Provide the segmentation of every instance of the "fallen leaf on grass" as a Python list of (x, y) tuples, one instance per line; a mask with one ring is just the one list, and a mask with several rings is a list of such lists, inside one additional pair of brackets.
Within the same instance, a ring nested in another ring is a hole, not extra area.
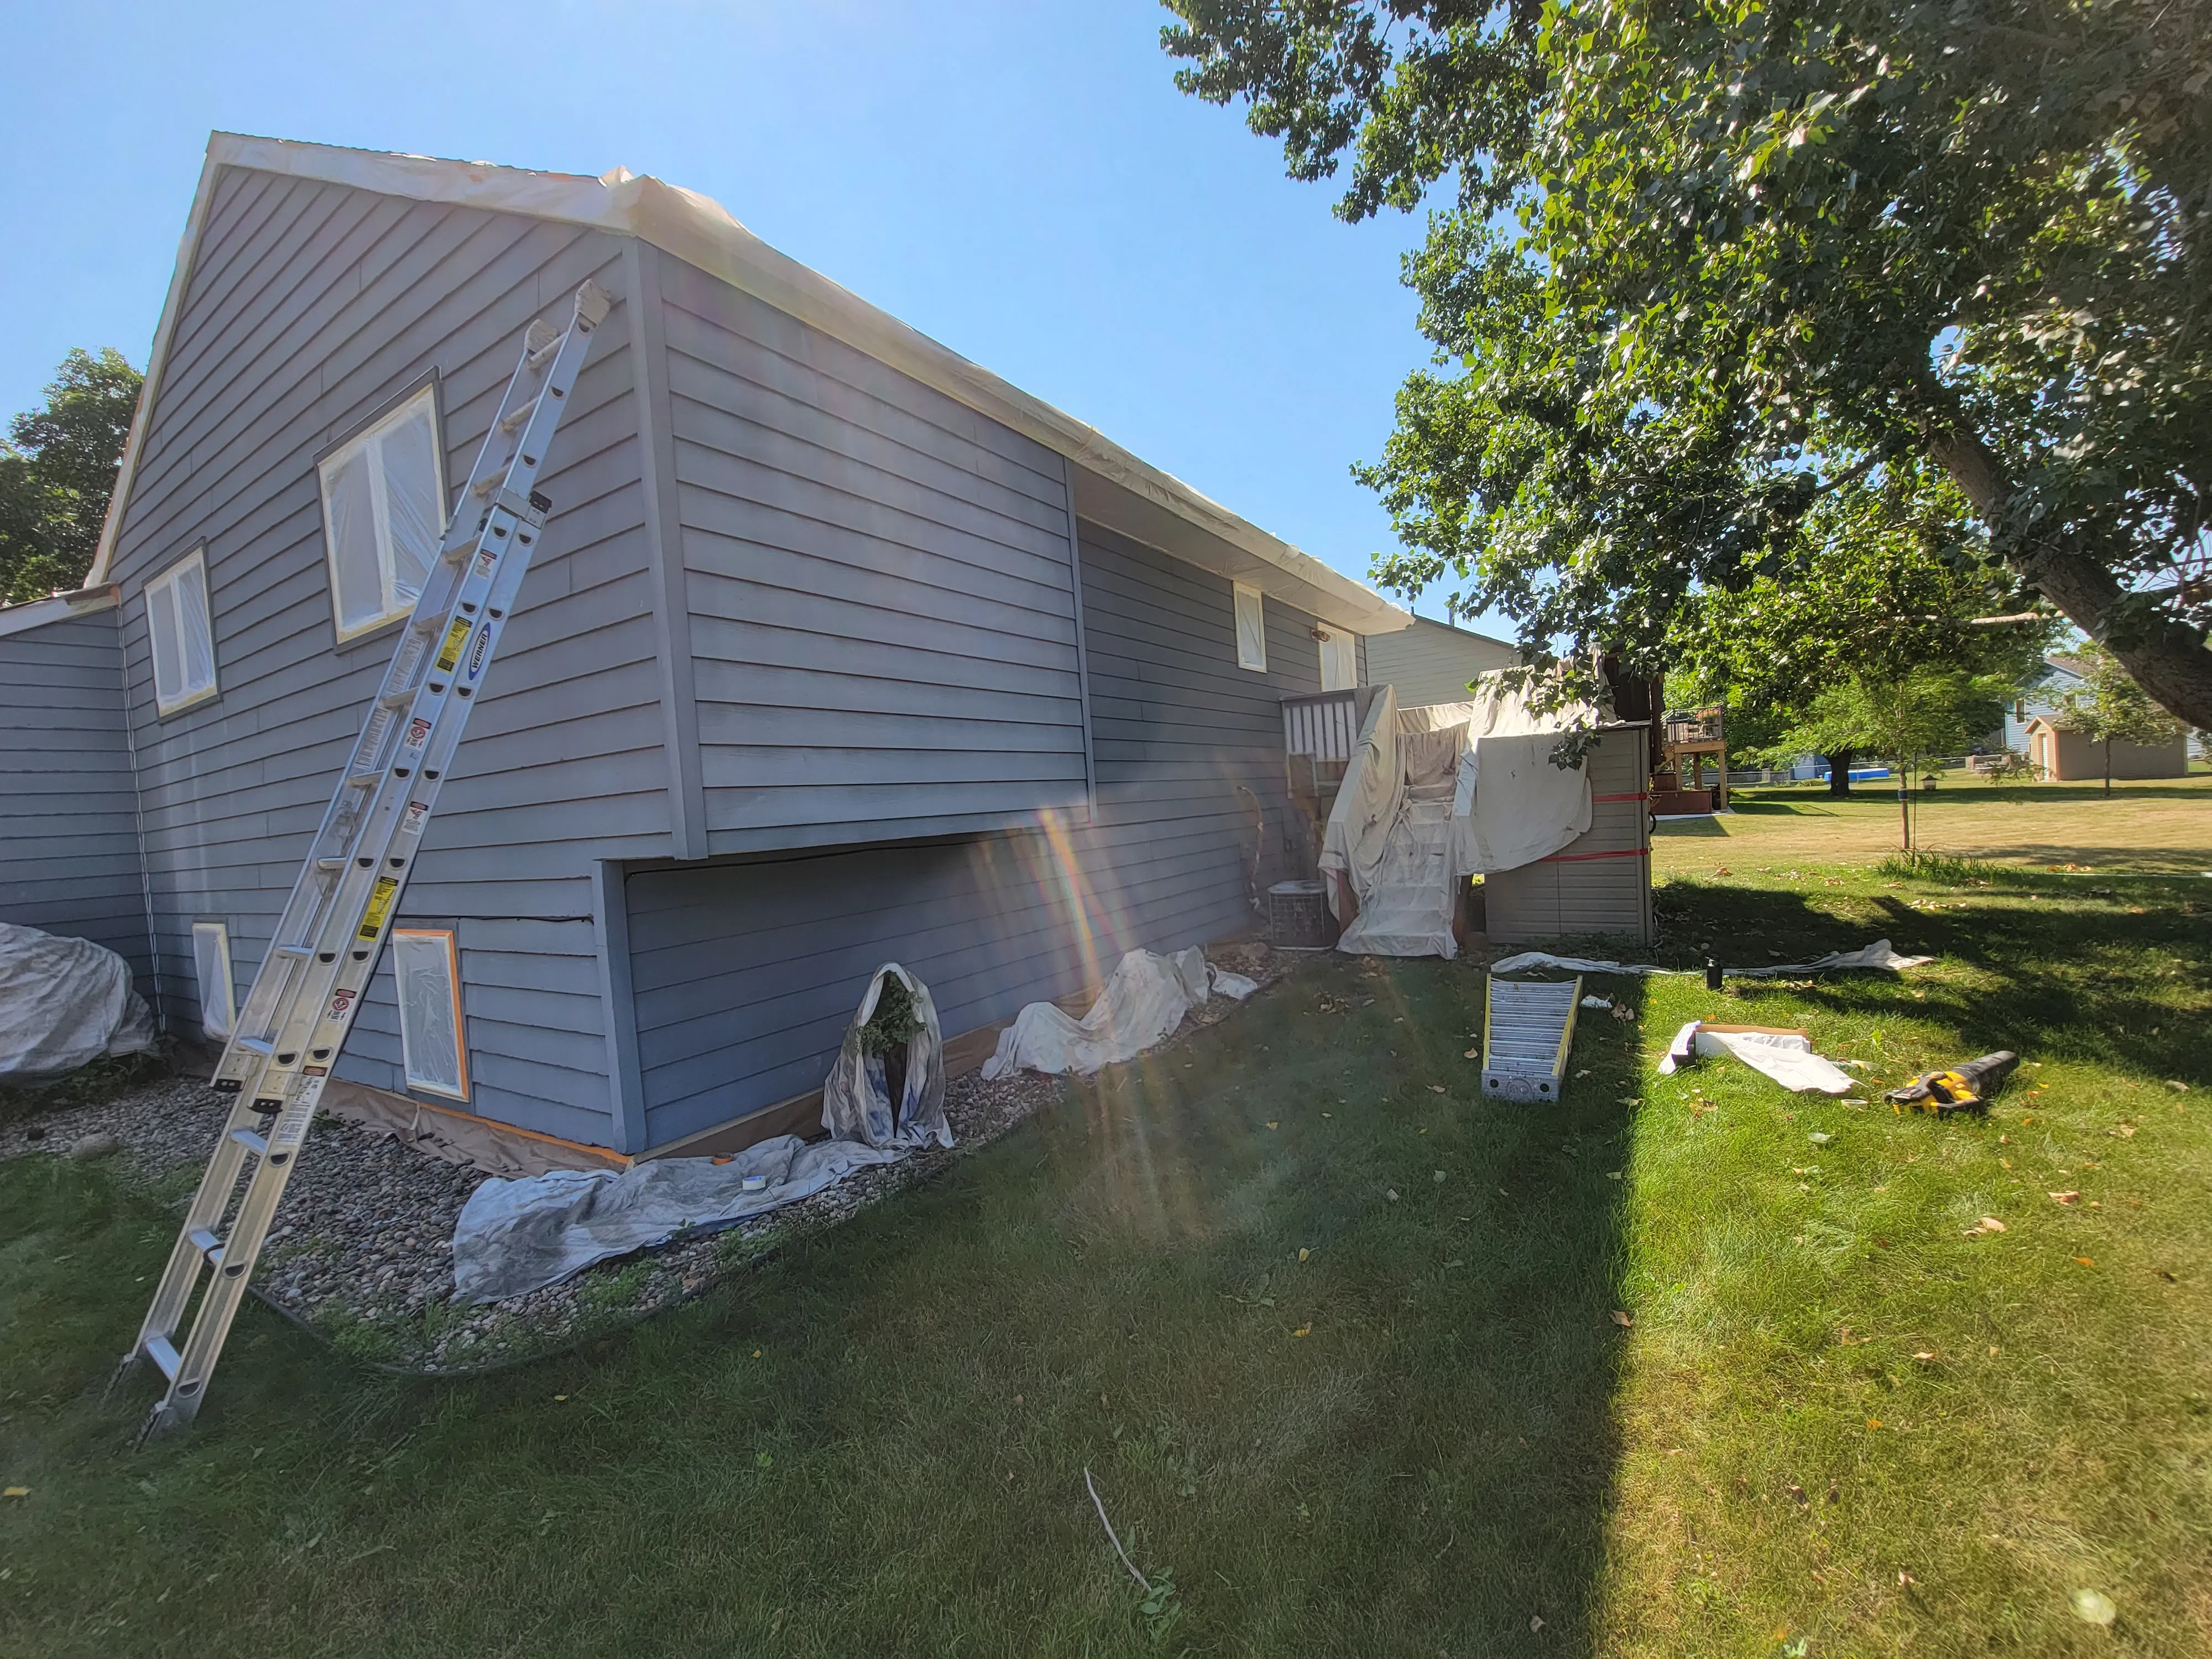
[(1265, 1124), (1265, 1127), (1270, 1131), (1276, 1131), (1279, 1126), (1279, 1121), (1267, 1121)]
[(1589, 1076), (1591, 1072), (1587, 1068), (1576, 1070), (1574, 1077), (1577, 1079)]
[(1311, 1325), (1309, 1323), (1293, 1330), (1290, 1334), (1292, 1338), (1304, 1338), (1310, 1334)]
[(2190, 1085), (2177, 1079), (2167, 1079), (2165, 1085), (2170, 1090), (2179, 1092), (2189, 1092)]
[(1815, 1131), (1809, 1133), (1808, 1139), (1816, 1146), (1824, 1146), (1829, 1144), (1832, 1138), (1829, 1133), (1823, 1131)]
[(1936, 1355), (1931, 1351), (1923, 1351), (1915, 1353), (1912, 1357), (1917, 1361), (1923, 1363), (1934, 1362), (1936, 1358)]
[(1470, 1060), (1480, 1060), (1481, 1049), (1478, 1047), (1470, 1048), (1463, 1052), (1463, 1058)]
[(1532, 1616), (1529, 1626), (1531, 1632), (1540, 1632), (1545, 1626), (1545, 1621), (1539, 1616)]
[(1301, 1247), (1297, 1252), (1297, 1260), (1303, 1262), (1309, 1259), (1311, 1250), (1306, 1247)]
[(2061, 1192), (2051, 1192), (2047, 1194), (2053, 1201), (2062, 1206), (2071, 1206), (2078, 1202), (2081, 1195), (2077, 1190), (2068, 1190)]
[(2070, 1599), (2073, 1610), (2077, 1617), (2085, 1622), (2101, 1627), (2109, 1627), (2115, 1622), (2117, 1613), (2116, 1606), (2110, 1598), (2097, 1591), (2087, 1589), (2079, 1589), (2074, 1591)]
[(2136, 1131), (2135, 1126), (2123, 1123), (2106, 1132), (2110, 1136), (2124, 1139), (2132, 1138)]
[(1881, 1419), (1869, 1417), (1866, 1420), (1867, 1428), (1871, 1431), (1877, 1431), (1882, 1428), (1883, 1425)]
[(1634, 1013), (1625, 1005), (1616, 1003), (1611, 1010), (1611, 1016), (1614, 1020), (1626, 1023), (1634, 1019)]
[(1623, 1172), (1620, 1170), (1607, 1172), (1607, 1178), (1615, 1181), (1620, 1181), (1623, 1179)]
[(1974, 1227), (1966, 1230), (1966, 1236), (1971, 1237), (1984, 1233), (2003, 1233), (2006, 1230), (2005, 1224), (1993, 1217), (1984, 1217), (1979, 1219)]
[(1632, 1328), (1633, 1322), (1632, 1316), (1624, 1310), (1614, 1310), (1610, 1312), (1611, 1321), (1622, 1328)]
[(1431, 1093), (1444, 1094), (1448, 1091), (1442, 1085), (1431, 1085), (1427, 1086)]
[(2094, 1267), (2095, 1264), (2093, 1258), (2086, 1256), (2078, 1256), (2073, 1259), (2080, 1265), (2088, 1267)]
[(0, 1492), (0, 1495), (9, 1498), (27, 1497), (31, 1491), (30, 1487), (21, 1486), (11, 1486), (5, 1488), (3, 1492)]
[(1386, 1189), (1386, 1199), (1389, 1201), (1398, 1201), (1400, 1196), (1395, 1189)]
[(1447, 1178), (1446, 1171), (1440, 1170), (1433, 1171), (1433, 1180), (1439, 1184), (1443, 1183)]

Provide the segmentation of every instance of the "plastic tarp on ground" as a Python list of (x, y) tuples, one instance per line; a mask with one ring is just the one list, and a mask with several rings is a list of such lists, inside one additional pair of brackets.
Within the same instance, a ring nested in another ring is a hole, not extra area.
[[(1886, 938), (1850, 951), (1834, 951), (1802, 963), (1772, 963), (1751, 967), (1725, 967), (1723, 971), (1729, 976), (1759, 978), (1823, 973), (1862, 969), (1896, 971), (1927, 964), (1934, 957), (1899, 955)], [(1703, 973), (1701, 968), (1670, 969), (1655, 965), (1559, 956), (1541, 951), (1526, 951), (1491, 963), (1490, 972), (1503, 975), (1545, 968), (1579, 973), (1631, 975), (1686, 975)]]
[[(860, 1169), (897, 1162), (921, 1146), (954, 1143), (944, 1111), (945, 1082), (940, 1027), (932, 998), (921, 980), (894, 963), (874, 973), (823, 1087), (823, 1124), (832, 1138), (811, 1145), (791, 1133), (759, 1141), (726, 1161), (709, 1158), (651, 1159), (617, 1173), (560, 1170), (515, 1180), (488, 1179), (471, 1194), (457, 1221), (453, 1246), (457, 1299), (475, 1304), (517, 1296), (559, 1282), (593, 1263), (666, 1242), (682, 1231), (716, 1231), (823, 1190)], [(889, 1099), (883, 1058), (864, 1054), (859, 1036), (891, 975), (898, 975), (911, 994), (922, 1028), (909, 1040), (901, 1099)]]
[(0, 1079), (32, 1080), (60, 1077), (99, 1058), (140, 1052), (154, 1047), (155, 1037), (150, 1011), (132, 988), (130, 969), (122, 957), (96, 943), (0, 922)]
[(1792, 1091), (1815, 1091), (1832, 1095), (1847, 1094), (1855, 1085), (1848, 1074), (1814, 1051), (1808, 1036), (1802, 1031), (1710, 1025), (1693, 1020), (1680, 1029), (1657, 1069), (1662, 1074), (1671, 1074), (1696, 1057), (1732, 1056)]
[(1258, 988), (1252, 980), (1210, 966), (1200, 947), (1194, 946), (1169, 957), (1138, 949), (1124, 955), (1093, 1006), (1079, 1022), (1051, 1002), (1026, 1005), (1004, 1032), (981, 1075), (994, 1080), (1019, 1069), (1087, 1075), (1148, 1050), (1177, 1030), (1188, 1012), (1215, 991), (1241, 1000)]
[[(1455, 956), (1452, 924), (1460, 890), (1470, 876), (1513, 870), (1557, 853), (1588, 830), (1593, 819), (1587, 768), (1554, 766), (1550, 757), (1563, 732), (1597, 723), (1595, 708), (1577, 704), (1540, 714), (1530, 708), (1527, 690), (1510, 688), (1503, 671), (1478, 677), (1469, 702), (1399, 708), (1393, 688), (1385, 687), (1373, 701), (1324, 830), (1322, 871), (1346, 878), (1358, 907), (1337, 948), (1359, 954)], [(1341, 922), (1338, 884), (1331, 881), (1328, 901)]]

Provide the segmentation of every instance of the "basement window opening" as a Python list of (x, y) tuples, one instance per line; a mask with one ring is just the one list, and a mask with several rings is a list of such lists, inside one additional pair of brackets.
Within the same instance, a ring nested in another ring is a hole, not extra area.
[(394, 929), (391, 940), (400, 1020), (404, 1081), (410, 1089), (465, 1102), (469, 1093), (456, 935), (450, 929)]
[(1266, 635), (1261, 591), (1238, 582), (1233, 585), (1236, 642), (1238, 665), (1242, 669), (1261, 672), (1267, 672)]

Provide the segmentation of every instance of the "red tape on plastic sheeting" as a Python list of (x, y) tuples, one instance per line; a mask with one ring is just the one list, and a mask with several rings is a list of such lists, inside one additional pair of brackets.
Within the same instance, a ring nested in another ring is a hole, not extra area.
[(1638, 793), (1593, 795), (1591, 799), (1594, 803), (1622, 802), (1626, 801), (1644, 800), (1650, 799), (1648, 792)]
[(1648, 855), (1648, 849), (1638, 848), (1579, 854), (1557, 854), (1538, 861), (1545, 862), (1579, 861), (1628, 857), (1644, 857)]

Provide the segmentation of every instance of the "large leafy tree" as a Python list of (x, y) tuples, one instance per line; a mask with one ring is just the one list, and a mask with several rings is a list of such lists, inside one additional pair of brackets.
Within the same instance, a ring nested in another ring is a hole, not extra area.
[(65, 358), (40, 407), (13, 417), (7, 442), (0, 442), (0, 603), (16, 603), (79, 586), (88, 572), (98, 544), (143, 377), (112, 347), (96, 354), (73, 349)]
[(2205, 498), (2212, 480), (2212, 28), (2180, 0), (1956, 0), (1948, 4), (1811, 0), (1167, 0), (1181, 21), (1163, 32), (1185, 90), (1218, 103), (1245, 100), (1255, 131), (1282, 140), (1295, 177), (1346, 176), (1340, 216), (1434, 204), (1427, 246), (1407, 264), (1438, 366), (1408, 380), (1386, 455), (1364, 475), (1384, 492), (1404, 548), (1376, 561), (1377, 579), (1403, 592), (1455, 572), (1462, 607), (1500, 606), (1518, 621), (1526, 649), (1604, 643), (1656, 666), (1701, 595), (1781, 580), (1824, 495), (1899, 468), (1938, 468), (1971, 507), (1987, 556), (2109, 647), (2160, 704), (2195, 724), (2212, 724)]

